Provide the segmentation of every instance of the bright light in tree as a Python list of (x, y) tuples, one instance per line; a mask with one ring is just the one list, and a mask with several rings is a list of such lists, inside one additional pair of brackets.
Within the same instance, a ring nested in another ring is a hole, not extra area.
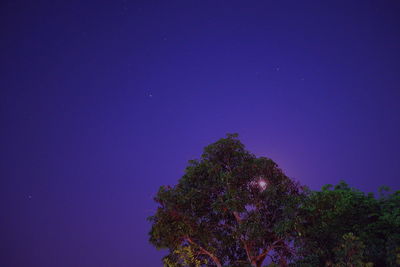
[(267, 186), (267, 182), (263, 179), (260, 179), (258, 182), (258, 184), (261, 189), (261, 190), (265, 190)]
[(261, 178), (260, 178), (253, 180), (250, 184), (251, 187), (256, 188), (261, 191), (263, 191), (267, 188), (268, 184), (268, 183), (265, 179)]

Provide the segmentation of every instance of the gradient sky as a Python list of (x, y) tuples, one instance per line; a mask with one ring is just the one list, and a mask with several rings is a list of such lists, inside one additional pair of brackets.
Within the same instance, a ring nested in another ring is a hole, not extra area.
[(148, 244), (149, 225), (145, 218), (153, 214), (156, 206), (152, 199), (159, 186), (176, 184), (189, 160), (200, 157), (203, 147), (230, 133), (237, 132), (248, 149), (257, 155), (270, 157), (280, 165), (287, 175), (314, 189), (344, 179), (351, 185), (364, 191), (375, 191), (381, 184), (400, 189), (400, 2), (383, 0), (335, 1), (222, 1), (218, 0), (152, 1), (34, 1), (2, 0), (0, 6), (0, 138), (0, 267), (105, 267), (160, 266), (161, 253)]

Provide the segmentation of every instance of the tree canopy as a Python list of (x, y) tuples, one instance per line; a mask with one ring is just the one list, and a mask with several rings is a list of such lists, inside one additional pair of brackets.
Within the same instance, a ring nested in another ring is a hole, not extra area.
[[(321, 191), (310, 192), (301, 207), (301, 222), (298, 227), (300, 235), (296, 239), (296, 244), (299, 249), (298, 254), (300, 256), (297, 265), (302, 266), (324, 266), (328, 265), (335, 266), (350, 266), (349, 260), (355, 266), (389, 266), (397, 266), (399, 262), (400, 234), (400, 191), (389, 194), (381, 194), (380, 198), (375, 198), (373, 194), (366, 194), (348, 186), (344, 181), (335, 186), (329, 185), (324, 186)], [(351, 257), (343, 251), (351, 246), (353, 246)], [(347, 261), (348, 265), (339, 264)]]
[(237, 133), (229, 135), (206, 147), (200, 159), (190, 161), (183, 175), (175, 186), (161, 186), (155, 198), (158, 205), (156, 213), (148, 219), (152, 225), (150, 232), (150, 242), (159, 249), (167, 249), (169, 254), (163, 258), (164, 266), (172, 267), (185, 266), (196, 267), (205, 266), (258, 267), (267, 262), (272, 266), (330, 266), (334, 267), (349, 266), (400, 266), (400, 191), (389, 193), (388, 188), (382, 188), (381, 195), (377, 198), (371, 193), (367, 194), (349, 187), (344, 181), (335, 186), (327, 185), (319, 191), (311, 191), (286, 176), (274, 161), (265, 157), (257, 157), (245, 149), (244, 145), (238, 140)]
[[(162, 186), (155, 199), (159, 206), (155, 215), (149, 218), (152, 224), (149, 241), (158, 248), (169, 248), (169, 255), (164, 258), (164, 264), (172, 266), (198, 266), (205, 262), (210, 266), (261, 266), (267, 256), (271, 261), (283, 265), (290, 259), (293, 253), (290, 243), (293, 239), (295, 232), (294, 227), (299, 205), (303, 194), (299, 185), (287, 177), (273, 160), (263, 157), (257, 157), (246, 150), (235, 134), (232, 134), (206, 147), (200, 159), (190, 161), (184, 175), (174, 187)], [(181, 257), (183, 251), (190, 251)]]

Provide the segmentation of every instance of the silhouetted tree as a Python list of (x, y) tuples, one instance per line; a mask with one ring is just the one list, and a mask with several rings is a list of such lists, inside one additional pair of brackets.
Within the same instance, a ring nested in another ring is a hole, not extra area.
[(299, 258), (294, 266), (333, 266), (371, 266), (371, 262), (376, 266), (396, 266), (397, 249), (400, 248), (400, 191), (390, 194), (384, 194), (379, 198), (375, 198), (372, 193), (366, 194), (358, 190), (349, 187), (344, 181), (334, 187), (330, 185), (324, 186), (321, 191), (310, 192), (302, 205), (299, 219), (300, 223), (297, 227), (298, 233), (295, 244), (298, 249)]
[(161, 186), (154, 200), (159, 204), (155, 215), (148, 218), (152, 224), (149, 241), (158, 248), (169, 249), (169, 254), (163, 258), (164, 266), (171, 267), (185, 266), (196, 267), (203, 266), (260, 267), (268, 256), (272, 266), (396, 266), (400, 265), (400, 191), (389, 194), (384, 187), (379, 198), (349, 187), (346, 183), (342, 182), (335, 186), (327, 185), (320, 191), (305, 190), (286, 176), (271, 159), (263, 157), (258, 158), (246, 150), (235, 134), (230, 135), (206, 147), (200, 159), (190, 161), (185, 173), (176, 186)]
[(291, 243), (296, 233), (295, 227), (300, 204), (303, 196), (301, 188), (284, 174), (272, 160), (264, 157), (257, 157), (250, 153), (238, 139), (236, 134), (228, 134), (228, 136), (206, 147), (200, 159), (190, 161), (184, 175), (174, 187), (162, 186), (159, 190), (155, 200), (159, 205), (155, 215), (148, 218), (152, 224), (150, 235), (150, 242), (158, 248), (165, 248), (169, 250), (169, 254), (164, 259), (164, 265), (169, 266), (221, 266), (225, 265), (234, 266), (261, 266), (266, 257), (270, 257), (271, 261), (285, 267), (293, 254), (293, 247)]

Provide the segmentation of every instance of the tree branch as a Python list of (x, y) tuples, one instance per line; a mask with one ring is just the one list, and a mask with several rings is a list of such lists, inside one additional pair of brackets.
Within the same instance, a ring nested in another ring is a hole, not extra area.
[(264, 260), (270, 251), (279, 246), (276, 246), (278, 243), (283, 241), (285, 239), (279, 239), (274, 242), (267, 248), (263, 250), (263, 252), (253, 259), (252, 263), (256, 264), (256, 266), (257, 266), (261, 265)]
[(241, 222), (242, 221), (238, 212), (234, 211), (233, 214), (235, 218), (239, 225)]
[[(240, 238), (242, 242), (245, 249), (246, 253), (247, 256), (249, 261), (252, 262), (253, 258), (251, 254), (251, 246), (249, 246), (249, 244), (247, 244), (246, 240), (242, 239), (244, 238)], [(242, 220), (238, 212), (234, 211), (233, 214), (238, 224), (241, 224), (242, 222)]]
[(213, 261), (217, 266), (218, 267), (222, 267), (222, 265), (219, 259), (213, 254), (202, 247), (196, 243), (190, 238), (189, 237), (185, 237), (185, 240), (191, 244), (195, 245), (195, 246), (199, 247), (200, 251), (204, 254), (208, 255)]

